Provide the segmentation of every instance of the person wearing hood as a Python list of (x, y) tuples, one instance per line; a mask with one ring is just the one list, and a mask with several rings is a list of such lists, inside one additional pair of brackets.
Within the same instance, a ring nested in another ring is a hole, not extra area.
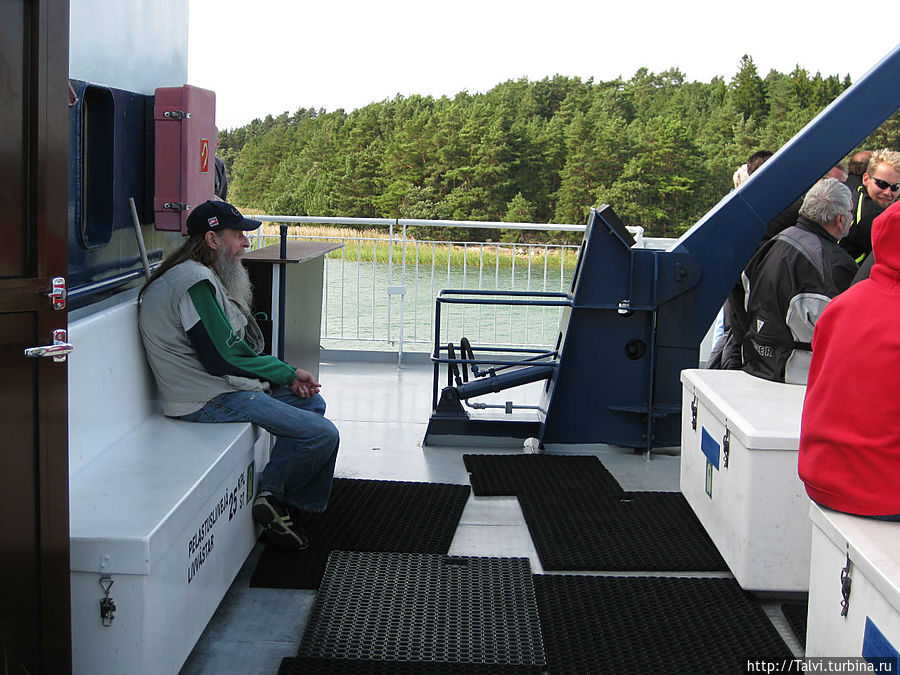
[(869, 278), (855, 285), (829, 303), (816, 325), (812, 343), (813, 351), (802, 417), (798, 469), (810, 499), (825, 507), (850, 514), (900, 521), (900, 399), (897, 395), (897, 371), (900, 355), (900, 203), (894, 203), (873, 221), (872, 246), (875, 261)]

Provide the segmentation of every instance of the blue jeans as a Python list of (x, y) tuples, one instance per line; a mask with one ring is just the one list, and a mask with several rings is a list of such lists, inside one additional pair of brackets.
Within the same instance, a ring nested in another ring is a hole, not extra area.
[(260, 475), (259, 491), (269, 491), (278, 499), (298, 509), (314, 512), (324, 511), (329, 500), (340, 435), (333, 423), (324, 417), (326, 405), (324, 399), (317, 394), (309, 398), (299, 398), (287, 387), (281, 387), (271, 392), (239, 391), (221, 394), (212, 399), (199, 411), (180, 417), (185, 420), (199, 423), (249, 422), (259, 425), (277, 438), (271, 453), (270, 461)]

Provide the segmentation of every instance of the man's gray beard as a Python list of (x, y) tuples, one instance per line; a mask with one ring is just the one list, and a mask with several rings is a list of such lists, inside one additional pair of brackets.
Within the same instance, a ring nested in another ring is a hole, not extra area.
[(223, 246), (221, 248), (217, 249), (214, 264), (214, 270), (230, 297), (239, 304), (246, 314), (251, 314), (253, 288), (246, 268), (242, 263), (239, 255), (231, 258)]

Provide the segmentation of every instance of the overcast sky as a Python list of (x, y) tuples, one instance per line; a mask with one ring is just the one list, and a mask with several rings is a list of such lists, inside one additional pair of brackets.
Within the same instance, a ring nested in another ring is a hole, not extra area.
[[(797, 63), (812, 73), (850, 75), (854, 82), (896, 46), (887, 38), (893, 33), (865, 18), (845, 0), (750, 0), (744, 3), (725, 0), (644, 0), (616, 2), (561, 0), (385, 0), (381, 2), (349, 0), (255, 0), (248, 1), (190, 0), (189, 83), (217, 92), (217, 124), (220, 129), (239, 127), (255, 119), (304, 107), (351, 110), (401, 94), (452, 95), (460, 91), (483, 92), (504, 81), (524, 77), (535, 81), (555, 74), (600, 80), (631, 77), (640, 66), (657, 72), (677, 66), (689, 79), (707, 82), (717, 74), (731, 80), (744, 53), (751, 54), (762, 77), (771, 69), (789, 73)], [(880, 33), (889, 40), (881, 42), (874, 36)], [(890, 26), (890, 13), (881, 16)]]

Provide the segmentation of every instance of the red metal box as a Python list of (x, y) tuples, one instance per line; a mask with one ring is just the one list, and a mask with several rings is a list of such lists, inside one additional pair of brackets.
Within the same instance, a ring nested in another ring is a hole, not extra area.
[(215, 122), (215, 92), (188, 85), (156, 89), (154, 105), (154, 155), (155, 173), (154, 208), (155, 227), (159, 230), (187, 232), (186, 223), (190, 209), (213, 197), (215, 168), (214, 159), (217, 137)]

